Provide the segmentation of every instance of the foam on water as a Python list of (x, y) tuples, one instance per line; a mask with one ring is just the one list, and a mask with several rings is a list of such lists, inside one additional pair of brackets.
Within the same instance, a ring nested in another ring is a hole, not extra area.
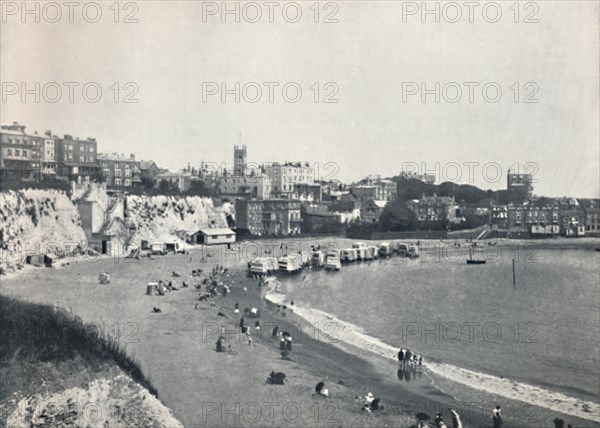
[[(528, 384), (458, 367), (450, 364), (427, 362), (426, 370), (433, 374), (472, 388), (559, 412), (568, 415), (588, 420), (600, 422), (600, 404), (583, 400)], [(323, 311), (294, 305), (294, 312), (320, 330), (324, 339), (328, 334), (339, 341), (376, 354), (384, 358), (396, 360), (398, 348), (368, 334), (359, 326), (339, 319)], [(288, 302), (285, 294), (270, 287), (265, 298), (275, 304), (283, 304)], [(334, 324), (336, 328), (335, 332), (328, 328), (322, 328)], [(328, 340), (335, 345), (336, 341)]]

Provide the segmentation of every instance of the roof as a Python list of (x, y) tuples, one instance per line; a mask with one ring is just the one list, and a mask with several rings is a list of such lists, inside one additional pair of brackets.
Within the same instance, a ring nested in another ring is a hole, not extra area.
[(77, 162), (63, 162), (63, 165), (68, 166), (74, 166), (89, 167), (100, 168), (100, 166), (99, 165), (95, 163)]
[(236, 233), (232, 230), (228, 228), (202, 228), (204, 229), (200, 229), (197, 231), (205, 235), (211, 235), (230, 234), (234, 234)]
[(154, 161), (150, 160), (148, 161), (140, 161), (140, 169), (144, 170), (148, 169), (153, 165), (158, 168), (158, 167)]
[(381, 208), (385, 208), (386, 206), (388, 201), (386, 200), (372, 200), (372, 203), (378, 207)]

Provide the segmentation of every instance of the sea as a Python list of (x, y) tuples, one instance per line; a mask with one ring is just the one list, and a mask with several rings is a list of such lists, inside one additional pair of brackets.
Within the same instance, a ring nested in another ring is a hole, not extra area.
[(426, 370), (439, 387), (461, 400), (476, 400), (484, 392), (589, 420), (600, 422), (600, 252), (587, 250), (531, 249), (512, 251), (488, 248), (473, 257), (487, 260), (486, 264), (467, 264), (468, 253), (460, 249), (442, 251), (426, 248), (416, 260), (397, 256), (345, 265), (340, 272), (310, 269), (291, 276), (278, 276), (267, 298), (278, 303), (294, 303), (294, 311), (320, 329), (322, 340), (334, 343), (341, 341), (375, 353), (385, 358), (395, 358), (400, 346), (423, 356)]

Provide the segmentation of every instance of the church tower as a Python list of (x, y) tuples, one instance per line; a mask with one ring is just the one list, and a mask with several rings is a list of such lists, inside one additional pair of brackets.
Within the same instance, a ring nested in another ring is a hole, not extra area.
[(247, 163), (247, 151), (245, 145), (241, 146), (236, 145), (234, 148), (234, 175), (239, 176), (245, 175), (245, 171)]

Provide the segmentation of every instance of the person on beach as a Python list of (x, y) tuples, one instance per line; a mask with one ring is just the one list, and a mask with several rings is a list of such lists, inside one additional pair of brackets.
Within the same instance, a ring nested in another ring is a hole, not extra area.
[(237, 301), (234, 306), (234, 313), (238, 314), (239, 312), (239, 304)]
[(436, 427), (439, 427), (441, 422), (442, 424), (443, 422), (443, 417), (441, 413), (441, 412), (438, 411), (434, 420), (434, 423)]
[(405, 355), (405, 350), (402, 348), (401, 347), (398, 353), (398, 357), (397, 355), (400, 364), (403, 365), (404, 365)]
[(410, 364), (412, 360), (412, 353), (411, 351), (407, 349), (405, 352), (405, 362), (408, 364)]
[(322, 382), (322, 381), (318, 383), (315, 388), (316, 394), (324, 397), (328, 397), (329, 395), (328, 389), (326, 388), (324, 382)]
[(272, 331), (271, 340), (272, 341), (278, 336), (279, 332), (279, 325), (276, 325), (273, 329)]
[(460, 418), (460, 415), (453, 409), (450, 408), (448, 409), (452, 416), (452, 428), (463, 428), (462, 422)]
[(501, 406), (497, 405), (493, 411), (492, 418), (493, 424), (493, 428), (501, 428), (503, 424), (501, 413)]
[(261, 322), (257, 320), (255, 323), (255, 328), (257, 337), (259, 335), (261, 328), (260, 323)]

